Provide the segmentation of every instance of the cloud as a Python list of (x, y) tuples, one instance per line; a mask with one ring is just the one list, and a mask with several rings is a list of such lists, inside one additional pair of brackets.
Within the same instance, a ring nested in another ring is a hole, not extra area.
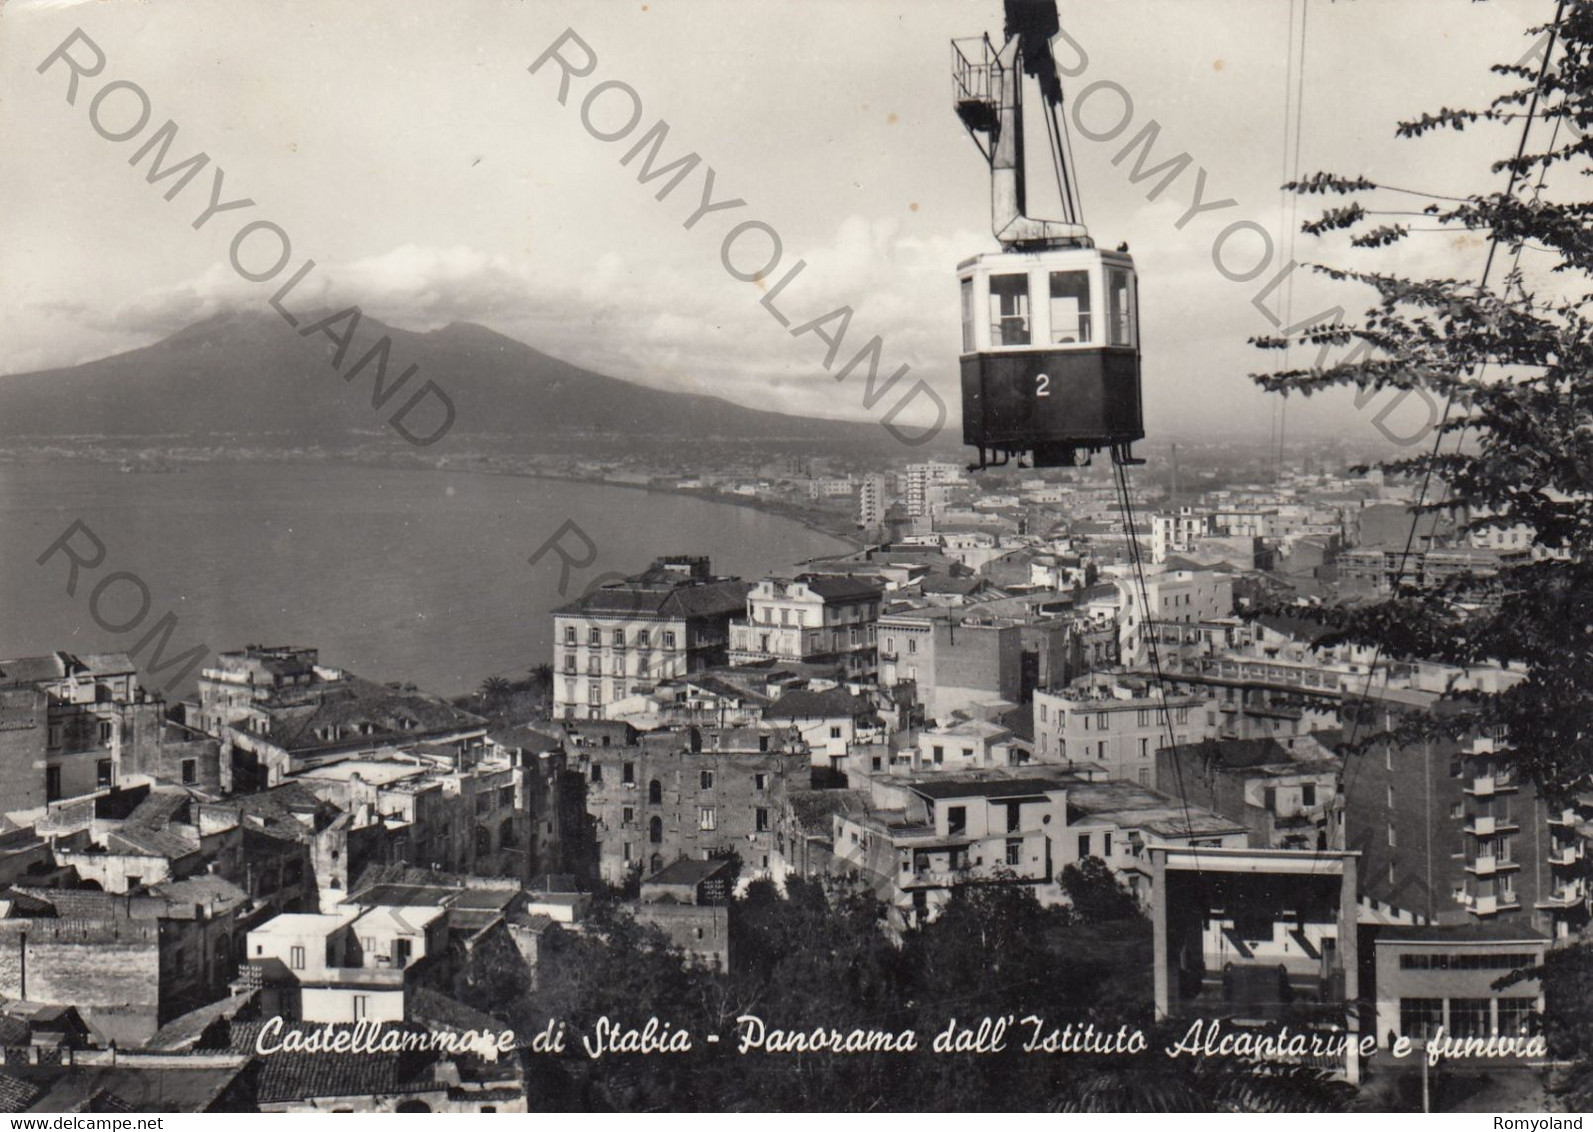
[[(782, 327), (759, 302), (775, 278), (754, 285), (733, 279), (720, 267), (718, 243), (704, 239), (700, 258), (636, 267), (612, 251), (586, 263), (558, 266), (469, 247), (398, 246), (376, 256), (315, 267), (293, 291), (290, 306), (303, 310), (357, 305), (377, 319), (411, 330), (430, 330), (458, 320), (482, 323), (574, 364), (657, 387), (713, 394), (756, 407), (866, 420), (860, 372), (846, 381), (856, 392), (842, 397), (823, 363), (828, 346), (814, 333), (793, 336), (789, 330), (846, 305), (855, 311), (834, 365), (837, 370), (877, 335), (882, 339), (881, 379), (907, 363), (912, 379), (926, 377), (948, 398), (954, 390), (958, 324), (955, 265), (991, 241), (971, 233), (927, 239), (905, 233), (897, 222), (869, 222), (854, 216), (841, 221), (830, 239), (816, 248), (788, 249), (776, 277), (801, 257), (808, 265), (777, 300), (791, 327)], [(36, 304), (36, 314), (73, 323), (109, 346), (94, 356), (147, 344), (221, 311), (262, 309), (269, 285), (248, 283), (222, 262), (197, 277), (154, 291), (107, 312), (79, 304)], [(48, 364), (70, 364), (77, 356), (51, 358)], [(896, 394), (873, 410), (880, 414), (900, 396)]]

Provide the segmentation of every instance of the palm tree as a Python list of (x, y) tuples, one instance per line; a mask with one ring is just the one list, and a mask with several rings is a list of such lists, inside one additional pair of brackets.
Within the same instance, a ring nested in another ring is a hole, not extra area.
[(528, 675), (532, 686), (550, 687), (554, 677), (554, 669), (550, 663), (540, 663), (530, 669)]
[(506, 698), (511, 690), (511, 684), (507, 679), (501, 676), (492, 676), (484, 679), (478, 690), (478, 694), (489, 703), (496, 703)]

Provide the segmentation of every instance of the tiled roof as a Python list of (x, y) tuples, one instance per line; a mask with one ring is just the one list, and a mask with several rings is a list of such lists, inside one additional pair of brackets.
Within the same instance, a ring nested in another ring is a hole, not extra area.
[(258, 989), (251, 990), (213, 1002), (178, 1017), (159, 1029), (143, 1047), (152, 1050), (185, 1052), (193, 1049), (211, 1026), (220, 1019), (231, 1019), (251, 1008), (259, 995)]
[(763, 711), (765, 718), (785, 719), (830, 718), (854, 718), (870, 714), (874, 711), (869, 704), (841, 688), (833, 688), (818, 692), (804, 689), (788, 692)]
[[(378, 1094), (397, 1094), (434, 1091), (440, 1087), (431, 1077), (430, 1068), (439, 1058), (432, 1051), (408, 1051), (400, 1053), (355, 1053), (293, 1052), (283, 1050), (258, 1058), (257, 1099), (262, 1104), (283, 1103), (319, 1098), (368, 1097)], [(233, 1049), (253, 1053), (262, 1023), (241, 1023), (233, 1026)], [(318, 1033), (323, 1028), (320, 1024), (290, 1023), (289, 1028)], [(387, 1024), (383, 1028), (385, 1032), (425, 1027)]]
[[(485, 719), (455, 707), (443, 699), (420, 692), (404, 691), (354, 678), (343, 693), (308, 704), (269, 708), (270, 742), (288, 751), (308, 750), (360, 740), (374, 743), (411, 740), (425, 735), (484, 727)], [(341, 733), (337, 739), (322, 739), (317, 732), (325, 728), (335, 728)]]
[(884, 587), (844, 576), (804, 574), (798, 577), (812, 592), (829, 601), (857, 601), (880, 597)]
[(922, 796), (939, 800), (964, 797), (982, 797), (994, 799), (1037, 796), (1065, 788), (1072, 788), (1052, 779), (1038, 778), (1013, 778), (1009, 779), (968, 779), (936, 780), (908, 783), (908, 788)]
[[(26, 1112), (43, 1091), (31, 1082), (0, 1072), (0, 1112), (9, 1113)], [(28, 1038), (24, 1037), (23, 1041), (15, 1044), (25, 1044)]]
[(828, 837), (832, 832), (831, 818), (835, 813), (848, 814), (866, 811), (869, 805), (868, 792), (855, 790), (792, 790), (787, 793), (788, 804), (800, 827), (807, 834)]
[(708, 582), (689, 582), (676, 585), (626, 582), (604, 586), (557, 610), (556, 614), (603, 615), (668, 619), (732, 616), (745, 612), (749, 584), (734, 578)]

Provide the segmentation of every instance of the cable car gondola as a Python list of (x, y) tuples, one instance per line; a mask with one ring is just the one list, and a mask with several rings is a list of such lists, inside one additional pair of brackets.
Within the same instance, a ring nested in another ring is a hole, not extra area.
[[(1136, 275), (1126, 246), (1114, 252), (1097, 249), (1083, 224), (1061, 108), (1061, 87), (1049, 45), (1059, 26), (1054, 5), (1024, 0), (1006, 0), (1006, 41), (998, 51), (988, 38), (953, 41), (954, 102), (958, 114), (992, 167), (992, 228), (1003, 250), (974, 256), (958, 265), (962, 327), (961, 375), (964, 442), (980, 451), (976, 469), (1001, 465), (1028, 452), (1033, 467), (1073, 466), (1106, 449), (1117, 463), (1136, 463), (1129, 446), (1144, 436), (1141, 405)], [(1027, 217), (1021, 81), (1026, 73), (1037, 81), (1046, 110), (1046, 123), (1065, 220)]]

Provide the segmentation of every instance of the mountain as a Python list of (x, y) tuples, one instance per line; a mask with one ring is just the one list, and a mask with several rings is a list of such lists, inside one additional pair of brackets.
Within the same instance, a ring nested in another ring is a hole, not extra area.
[[(337, 445), (378, 435), (402, 444), (387, 424), (430, 379), (456, 407), (454, 423), (431, 451), (439, 453), (490, 446), (537, 448), (582, 437), (643, 441), (665, 438), (780, 441), (873, 450), (895, 443), (878, 423), (833, 421), (755, 410), (709, 396), (652, 389), (581, 369), (479, 325), (458, 322), (436, 331), (412, 332), (385, 326), (367, 315), (360, 320), (339, 368), (332, 367), (337, 345), (321, 332), (303, 337), (274, 313), (228, 313), (210, 317), (147, 347), (71, 367), (0, 377), (0, 439), (92, 436), (184, 442), (224, 436), (271, 438), (289, 445)], [(419, 369), (378, 408), (373, 408), (375, 363), (348, 380), (350, 372), (384, 335), (391, 342), (386, 381), (391, 387), (412, 364)], [(441, 402), (432, 394), (400, 420), (416, 436), (429, 436), (445, 422)], [(330, 330), (347, 335), (347, 319)]]

